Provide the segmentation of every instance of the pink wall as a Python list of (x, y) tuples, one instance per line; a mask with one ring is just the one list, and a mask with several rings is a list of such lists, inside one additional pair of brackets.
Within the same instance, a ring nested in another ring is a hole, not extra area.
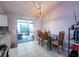
[(51, 14), (45, 23), (47, 23), (45, 25), (45, 29), (50, 30), (52, 34), (58, 34), (60, 30), (61, 31), (65, 31), (66, 34), (68, 34), (68, 29), (71, 25), (75, 23), (74, 17), (73, 14), (73, 9), (74, 9), (77, 15), (77, 21), (79, 21), (79, 2), (62, 2), (61, 4), (56, 7), (53, 11), (52, 13), (51, 11)]
[[(6, 12), (7, 16), (8, 16), (8, 20), (9, 30), (12, 32), (11, 37), (12, 42), (16, 43), (17, 41), (17, 37), (16, 32), (17, 34), (16, 27), (16, 20), (19, 19), (25, 19), (34, 20), (35, 22), (35, 30), (40, 29), (38, 28), (43, 29), (44, 28), (46, 30), (50, 30), (52, 34), (58, 34), (60, 30), (61, 32), (62, 30), (66, 32), (67, 35), (68, 33), (68, 29), (71, 25), (75, 23), (74, 21), (73, 10), (74, 9), (75, 9), (77, 16), (78, 16), (79, 16), (79, 14), (78, 10), (79, 12), (79, 8), (78, 5), (79, 7), (79, 2), (62, 2), (61, 4), (57, 5), (57, 7), (53, 9), (51, 10), (53, 11), (48, 11), (52, 13), (51, 14), (47, 16), (44, 20), (45, 20), (45, 24), (41, 21), (36, 20), (34, 19), (36, 18), (25, 15), (18, 14), (10, 12)], [(76, 18), (78, 19), (76, 20), (79, 20), (79, 17)], [(44, 25), (46, 26), (43, 26)]]
[(0, 14), (3, 14), (4, 12), (4, 11), (1, 4), (0, 5)]
[[(42, 21), (35, 20), (35, 18), (24, 15), (14, 13), (10, 12), (6, 12), (7, 16), (8, 16), (8, 20), (9, 30), (12, 32), (11, 37), (11, 42), (13, 43), (17, 43), (17, 32), (16, 28), (17, 30), (16, 24), (17, 26), (16, 20), (19, 19), (34, 20), (35, 22), (35, 34), (36, 34), (36, 30), (43, 27), (42, 26), (41, 24), (40, 26), (41, 22)], [(36, 36), (37, 35), (35, 35), (35, 36)]]

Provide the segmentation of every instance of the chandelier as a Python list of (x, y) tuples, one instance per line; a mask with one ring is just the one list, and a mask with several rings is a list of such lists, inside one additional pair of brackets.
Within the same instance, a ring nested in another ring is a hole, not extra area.
[(33, 1), (33, 3), (36, 9), (36, 18), (41, 20), (42, 19), (44, 18), (44, 11), (42, 9), (41, 2), (42, 1), (38, 2)]

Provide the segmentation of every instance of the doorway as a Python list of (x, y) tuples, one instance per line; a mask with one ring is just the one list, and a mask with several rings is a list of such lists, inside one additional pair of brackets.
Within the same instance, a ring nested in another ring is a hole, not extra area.
[(34, 21), (31, 21), (18, 19), (17, 22), (17, 43), (22, 43), (32, 41), (34, 41)]

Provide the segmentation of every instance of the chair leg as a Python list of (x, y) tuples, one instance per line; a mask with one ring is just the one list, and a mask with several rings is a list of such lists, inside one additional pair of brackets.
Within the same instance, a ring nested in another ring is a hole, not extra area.
[(50, 47), (50, 51), (51, 49), (51, 44), (49, 45)]
[[(59, 49), (60, 49), (58, 46), (58, 53), (60, 53)], [(62, 47), (62, 53), (63, 51), (63, 45)]]
[(9, 51), (7, 51), (6, 57), (9, 57)]
[(47, 49), (51, 50), (51, 46), (48, 42), (47, 45)]
[(44, 42), (41, 40), (40, 42), (41, 46), (44, 46)]
[(38, 43), (40, 46), (40, 39), (38, 37)]
[(38, 43), (40, 46), (40, 39)]
[(58, 54), (59, 52), (59, 46), (58, 48)]
[(62, 47), (62, 53), (64, 50), (62, 45)]
[(41, 45), (43, 48), (44, 44), (44, 43), (41, 39)]
[(40, 39), (40, 44), (42, 47), (42, 41)]
[(47, 45), (47, 51), (49, 47), (48, 46), (48, 42)]

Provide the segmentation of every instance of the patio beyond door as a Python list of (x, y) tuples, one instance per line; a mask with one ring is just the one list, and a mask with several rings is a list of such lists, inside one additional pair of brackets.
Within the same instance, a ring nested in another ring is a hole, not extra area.
[(18, 38), (17, 43), (22, 43), (30, 41), (33, 41), (34, 39), (34, 21), (21, 20), (17, 20), (17, 33), (18, 31), (17, 36), (17, 40)]

